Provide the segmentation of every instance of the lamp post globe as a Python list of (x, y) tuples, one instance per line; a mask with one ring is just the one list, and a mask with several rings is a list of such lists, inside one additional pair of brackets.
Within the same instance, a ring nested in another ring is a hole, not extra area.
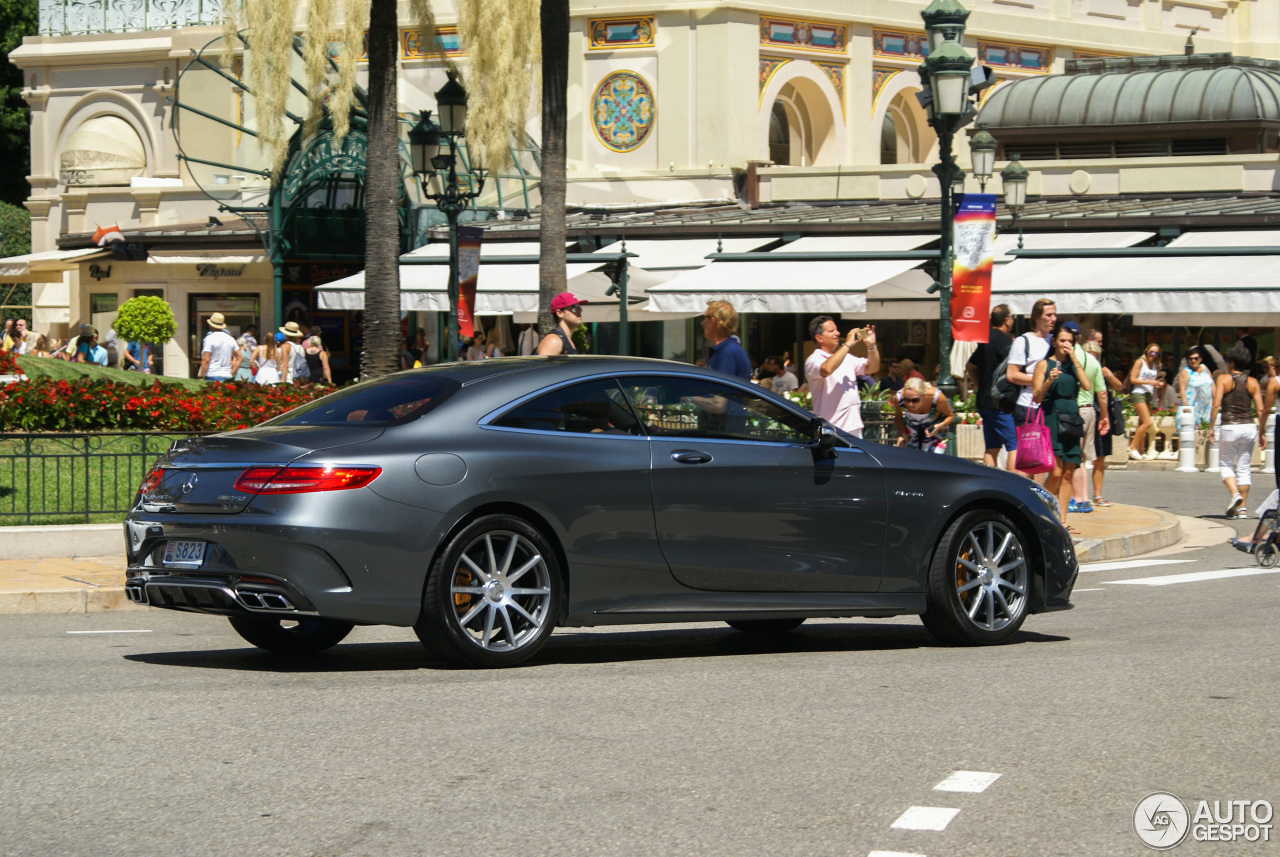
[(1026, 202), (1027, 185), (1029, 173), (1014, 154), (1007, 166), (1000, 173), (1006, 206), (1016, 213)]
[(467, 94), (464, 88), (457, 80), (457, 72), (449, 70), (447, 82), (435, 94), (438, 115), (439, 115), (441, 132), (446, 135), (455, 136), (464, 134), (467, 111)]
[(920, 13), (928, 35), (930, 54), (936, 52), (947, 39), (958, 43), (962, 38), (969, 13), (957, 0), (934, 0)]
[(956, 41), (946, 39), (925, 61), (935, 104), (935, 112), (939, 115), (953, 117), (963, 115), (969, 103), (968, 90), (970, 82), (970, 70), (973, 64), (973, 57)]
[(985, 183), (992, 178), (994, 170), (995, 153), (998, 145), (996, 139), (980, 125), (977, 131), (970, 140), (970, 148), (973, 176), (978, 179), (985, 191)]
[(421, 111), (419, 122), (409, 131), (408, 140), (414, 173), (422, 179), (435, 170), (431, 162), (439, 155), (441, 140), (440, 127), (430, 119), (431, 111)]

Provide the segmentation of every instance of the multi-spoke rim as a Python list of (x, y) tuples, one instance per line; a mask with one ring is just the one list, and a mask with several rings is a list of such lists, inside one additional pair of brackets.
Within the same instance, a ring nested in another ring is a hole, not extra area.
[(1255, 550), (1255, 555), (1258, 565), (1264, 568), (1274, 568), (1280, 560), (1280, 549), (1268, 541), (1259, 545)]
[(551, 576), (540, 550), (530, 540), (515, 532), (500, 530), (480, 535), (462, 552), (452, 574), (449, 593), (454, 619), (466, 638), (484, 650), (500, 652), (514, 651), (534, 640), (547, 620), (551, 601)]
[(986, 631), (999, 631), (1019, 619), (1026, 605), (1028, 569), (1025, 553), (1017, 534), (1007, 526), (996, 521), (986, 521), (975, 526), (962, 538), (955, 562), (955, 579), (962, 609), (975, 626)]

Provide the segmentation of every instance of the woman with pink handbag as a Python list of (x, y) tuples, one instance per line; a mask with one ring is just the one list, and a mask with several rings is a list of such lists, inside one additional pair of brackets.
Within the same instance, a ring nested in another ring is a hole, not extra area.
[[(1083, 369), (1073, 358), (1075, 334), (1060, 322), (1052, 330), (1050, 355), (1036, 366), (1033, 382), (1033, 400), (1041, 405), (1040, 412), (1050, 435), (1054, 458), (1052, 471), (1044, 486), (1059, 498), (1061, 520), (1066, 524), (1068, 505), (1072, 491), (1072, 478), (1075, 470), (1082, 460), (1081, 442), (1084, 434), (1084, 424), (1077, 405), (1078, 390), (1091, 391), (1090, 383)], [(1080, 535), (1072, 526), (1066, 525), (1067, 531), (1073, 535)], [(1021, 462), (1021, 437), (1019, 440)]]

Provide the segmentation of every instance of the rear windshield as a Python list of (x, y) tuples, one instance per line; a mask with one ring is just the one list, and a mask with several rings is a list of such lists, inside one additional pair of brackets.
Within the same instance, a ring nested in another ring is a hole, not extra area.
[(460, 382), (429, 372), (410, 372), (395, 374), (349, 387), (299, 407), (265, 423), (270, 426), (336, 425), (350, 424), (371, 425), (396, 425), (416, 419), (429, 412), (460, 388)]

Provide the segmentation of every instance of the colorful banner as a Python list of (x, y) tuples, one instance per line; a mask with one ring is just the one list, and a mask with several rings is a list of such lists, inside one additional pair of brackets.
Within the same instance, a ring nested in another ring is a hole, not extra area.
[(995, 194), (961, 194), (956, 197), (956, 213), (954, 217), (952, 292), (950, 307), (952, 335), (953, 341), (984, 343), (988, 342), (996, 198)]
[(473, 227), (458, 226), (457, 230), (458, 234), (459, 280), (459, 293), (457, 310), (460, 337), (474, 337), (474, 313), (483, 229)]

